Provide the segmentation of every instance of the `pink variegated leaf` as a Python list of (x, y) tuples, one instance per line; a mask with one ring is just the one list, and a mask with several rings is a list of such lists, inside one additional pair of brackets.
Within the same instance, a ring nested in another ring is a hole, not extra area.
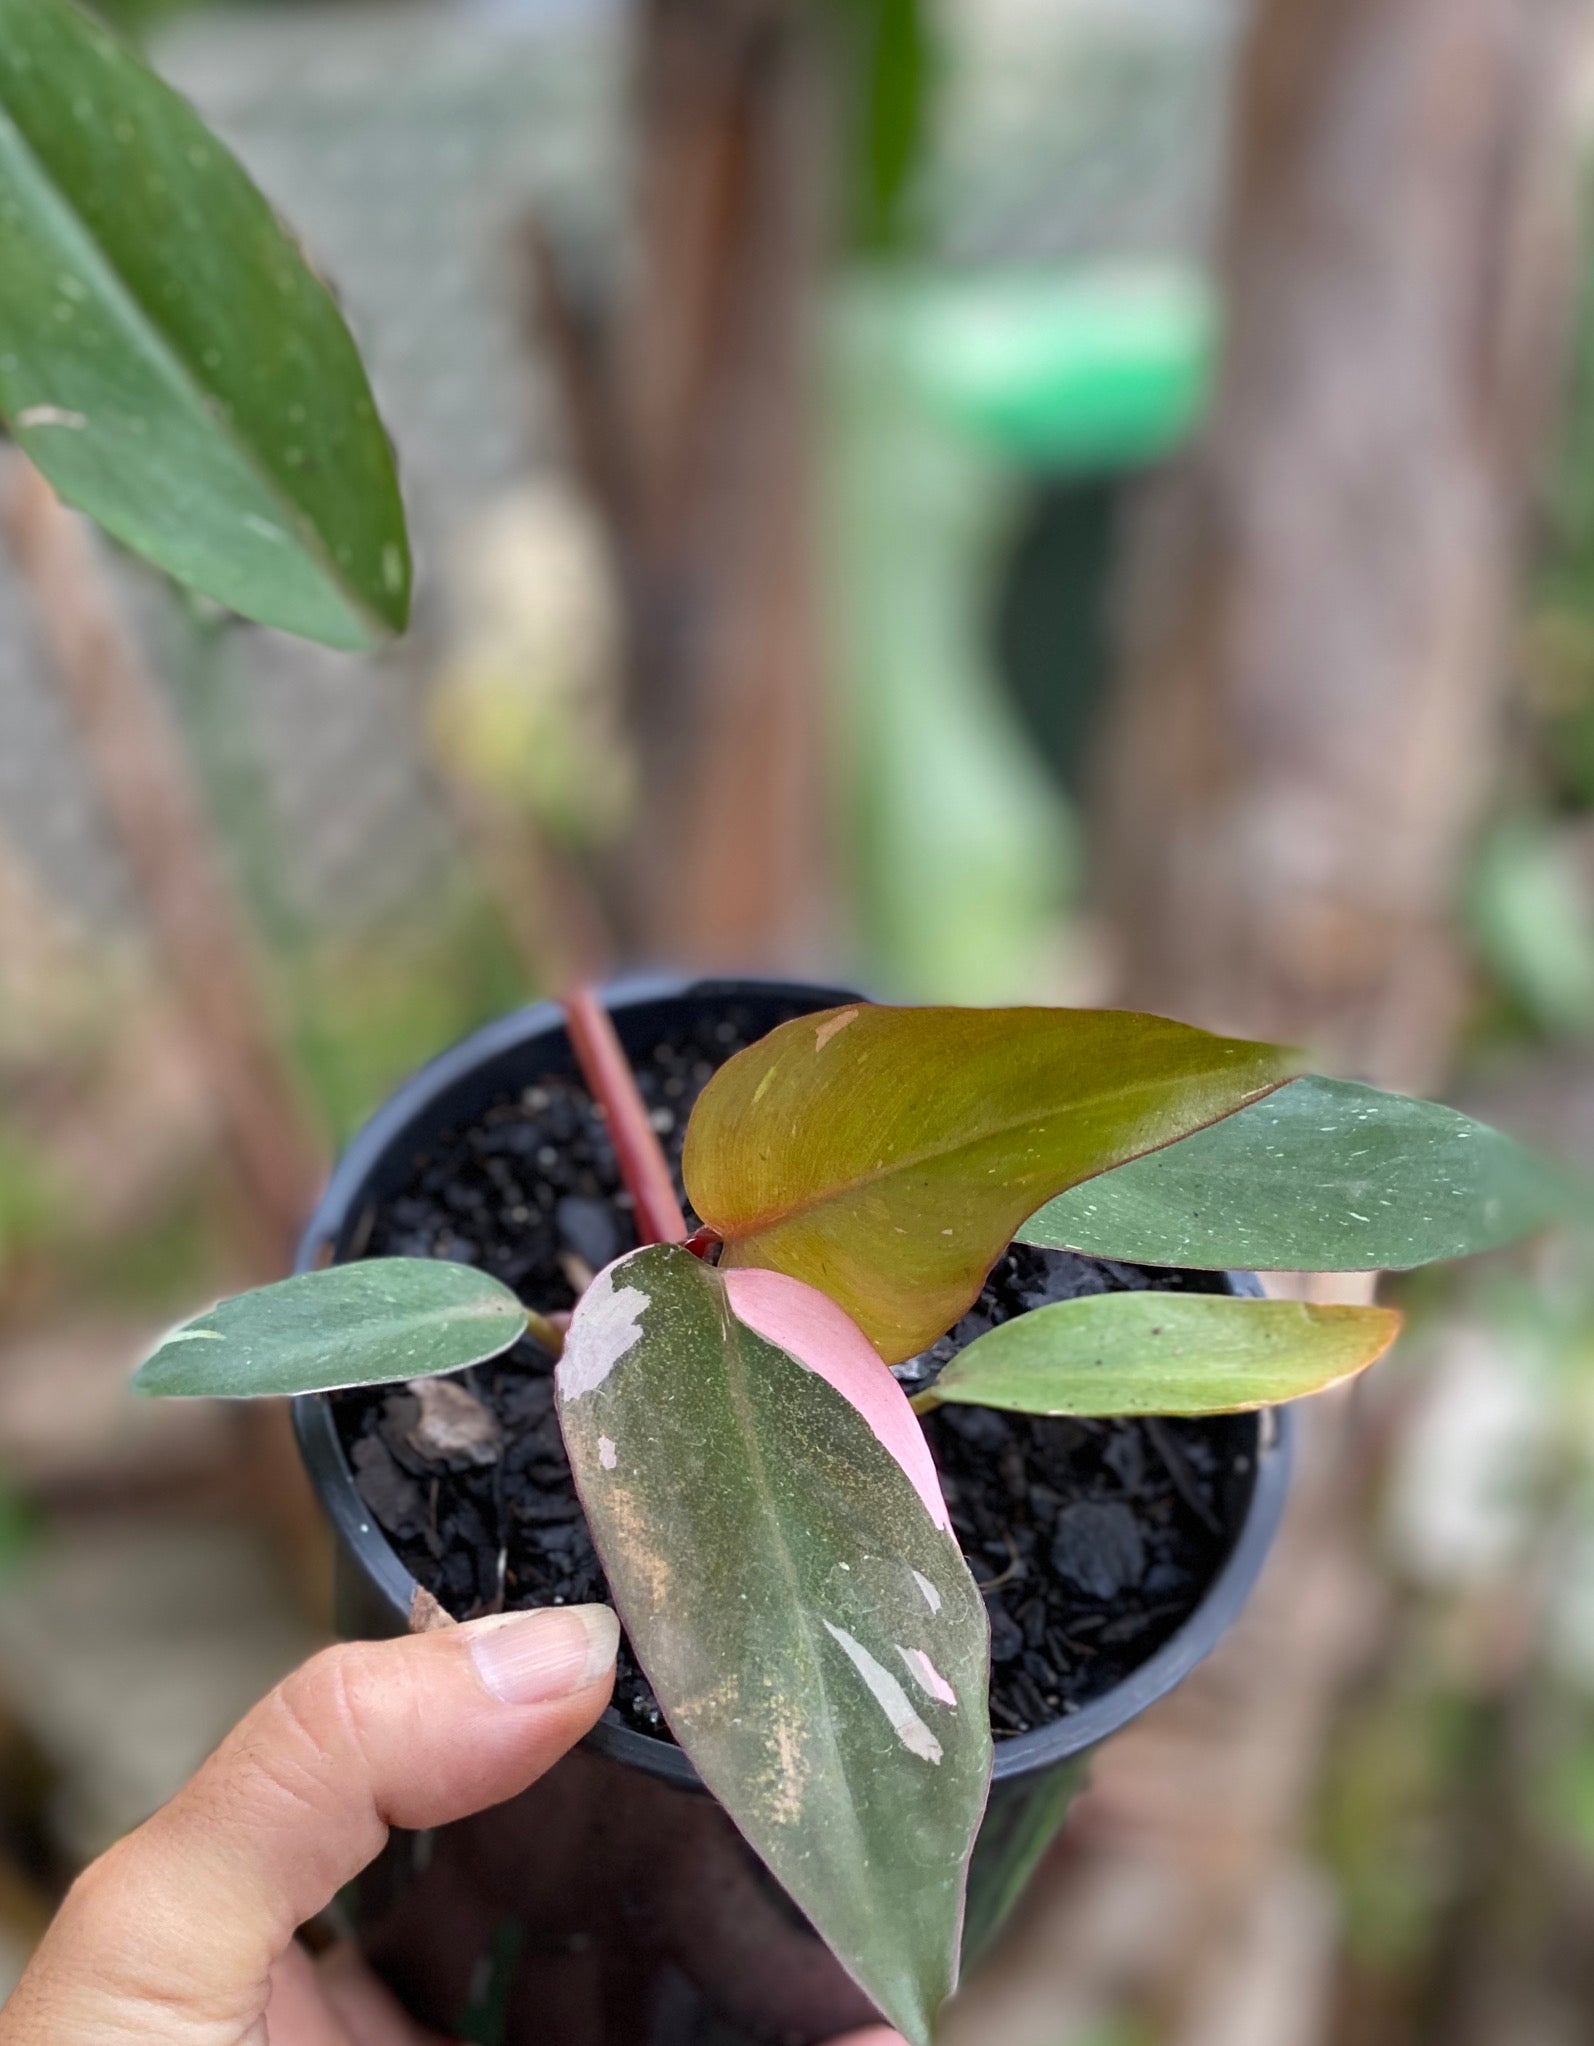
[(884, 1448), (895, 1458), (917, 1490), (934, 1524), (950, 1533), (951, 1524), (935, 1465), (922, 1429), (900, 1385), (859, 1328), (838, 1305), (816, 1289), (781, 1273), (749, 1267), (729, 1271), (721, 1275), (734, 1313), (747, 1326), (821, 1376), (859, 1412)]
[(625, 1627), (675, 1734), (714, 1794), (885, 2016), (919, 2046), (956, 1980), (968, 1863), (990, 1780), (985, 1609), (950, 1528), (927, 1451), (905, 1398), (862, 1333), (833, 1303), (794, 1280), (748, 1269), (722, 1275), (676, 1245), (634, 1252), (599, 1275), (574, 1316), (558, 1373), (559, 1413), (589, 1522)]

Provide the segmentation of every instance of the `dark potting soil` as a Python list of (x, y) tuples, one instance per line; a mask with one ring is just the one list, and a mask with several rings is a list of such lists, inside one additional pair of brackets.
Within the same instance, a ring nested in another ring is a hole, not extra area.
[[(987, 1600), (993, 1632), (992, 1725), (999, 1739), (1045, 1724), (1101, 1695), (1143, 1663), (1191, 1613), (1227, 1555), (1251, 1491), (1250, 1422), (1041, 1419), (949, 1406), (925, 1421), (958, 1535)], [(460, 1620), (507, 1608), (608, 1599), (607, 1589), (571, 1480), (553, 1402), (552, 1359), (528, 1338), (498, 1360), (420, 1392), (377, 1388), (334, 1395), (337, 1422), (363, 1501), (411, 1573)], [(409, 1184), (358, 1217), (348, 1254), (448, 1256), (494, 1272), (545, 1313), (572, 1306), (592, 1273), (637, 1240), (601, 1115), (579, 1083), (555, 1074), (501, 1102), (415, 1159)], [(998, 1264), (977, 1304), (946, 1338), (897, 1373), (913, 1391), (929, 1384), (951, 1355), (985, 1328), (1046, 1302), (1122, 1289), (1222, 1290), (1216, 1274), (1161, 1271), (1015, 1245)], [(715, 1068), (759, 1032), (732, 1007), (692, 1023), (637, 1062), (638, 1083), (677, 1171), (689, 1109)], [(625, 1644), (611, 1717), (657, 1737), (670, 1737), (646, 1679)]]

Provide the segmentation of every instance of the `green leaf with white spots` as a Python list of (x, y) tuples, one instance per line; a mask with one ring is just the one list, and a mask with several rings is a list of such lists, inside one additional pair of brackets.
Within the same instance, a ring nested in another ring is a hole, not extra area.
[(1311, 1395), (1361, 1372), (1381, 1356), (1399, 1332), (1402, 1317), (1392, 1310), (1155, 1291), (1090, 1296), (1036, 1309), (985, 1332), (959, 1354), (935, 1383), (933, 1396), (938, 1402), (986, 1406), (1037, 1415), (1098, 1416), (1191, 1416), (1243, 1411)]
[(0, 417), (56, 490), (136, 553), (243, 615), (342, 648), (366, 648), (406, 624), (411, 564), (393, 458), (353, 342), (333, 299), (248, 176), (185, 103), (107, 30), (69, 0), (0, 0)]
[(304, 1274), (228, 1299), (170, 1333), (134, 1375), (133, 1390), (152, 1396), (230, 1398), (289, 1395), (403, 1381), (459, 1370), (501, 1354), (526, 1331), (526, 1312), (514, 1294), (497, 1280), (471, 1267), (443, 1259), (370, 1259)]
[(927, 1347), (973, 1303), (991, 1267), (1027, 1216), (1052, 1195), (1236, 1111), (1297, 1072), (1295, 1055), (1276, 1046), (1223, 1038), (1163, 1018), (1126, 1012), (1033, 1008), (892, 1007), (854, 1004), (790, 1021), (732, 1059), (715, 1074), (693, 1110), (682, 1161), (688, 1195), (700, 1218), (723, 1236), (725, 1265), (775, 1268), (826, 1292), (863, 1328), (887, 1362), (901, 1362)]
[(1187, 1268), (1318, 1271), (1403, 1269), (1496, 1248), (1569, 1216), (1579, 1201), (1566, 1176), (1503, 1134), (1445, 1106), (1349, 1083), (1308, 1076), (1294, 1082), (1226, 1120), (1064, 1193), (1018, 1229), (1020, 1241), (1131, 1261)]
[(558, 1371), (559, 1415), (589, 1523), (624, 1625), (676, 1736), (707, 1784), (844, 1965), (914, 2046), (927, 2046), (935, 2014), (955, 1984), (968, 1862), (989, 1789), (988, 1630), (983, 1604), (951, 1531), (925, 1446), (901, 1391), (860, 1332), (826, 1297), (774, 1272), (719, 1273), (677, 1246), (635, 1252), (602, 1273), (575, 1313)]

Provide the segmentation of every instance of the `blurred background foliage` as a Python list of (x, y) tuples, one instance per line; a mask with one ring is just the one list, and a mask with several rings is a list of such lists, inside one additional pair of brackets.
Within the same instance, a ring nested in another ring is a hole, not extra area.
[[(1495, 0), (1400, 0), (1366, 63), (1312, 0), (718, 0), (695, 11), (663, 0), (280, 0), (276, 6), (100, 0), (235, 145), (344, 295), (399, 445), (421, 562), (417, 628), (405, 646), (363, 665), (308, 650), (192, 607), (105, 550), (94, 561), (137, 659), (126, 702), (143, 769), (193, 798), (182, 857), (229, 905), (230, 1024), (193, 1003), (186, 903), (149, 876), (160, 816), (114, 800), (92, 715), (47, 655), (32, 591), (0, 557), (0, 1967), (14, 1969), (71, 1868), (160, 1798), (235, 1712), (326, 1625), (322, 1542), (277, 1423), (130, 1408), (124, 1375), (162, 1322), (281, 1264), (324, 1161), (399, 1077), (480, 1021), (551, 989), (577, 958), (816, 970), (906, 999), (1148, 1001), (1221, 1025), (1304, 1033), (1345, 1070), (1431, 1088), (1576, 1160), (1594, 1151), (1594, 213), (1575, 201), (1591, 138), (1582, 94), (1594, 32), (1581, 0), (1544, 9), (1520, 65)], [(989, 1983), (949, 2034), (1003, 2046), (1574, 2046), (1594, 2025), (1594, 1295), (1577, 1244), (1402, 1283), (1415, 1337), (1352, 1403), (1317, 1418), (1295, 1530), (1243, 1634), (1199, 1681), (1113, 1750)], [(1459, 141), (1427, 210), (1386, 174), (1356, 92), (1419, 97), (1470, 22), (1502, 108), (1479, 180), (1520, 199), (1470, 207)], [(1257, 78), (1290, 81), (1293, 34), (1344, 91), (1301, 103), (1339, 153), (1366, 155), (1371, 200), (1315, 192), (1256, 110)], [(1515, 280), (1534, 406), (1471, 385), (1494, 276)], [(1525, 134), (1554, 156), (1551, 201), (1513, 168)], [(1543, 321), (1518, 256), (1544, 247), (1558, 290)], [(1334, 218), (1324, 250), (1290, 227), (1292, 202)], [(1347, 311), (1345, 333), (1303, 313), (1319, 288)], [(1380, 721), (1407, 682), (1426, 693), (1404, 726)], [(1292, 670), (1333, 641), (1328, 682)]]

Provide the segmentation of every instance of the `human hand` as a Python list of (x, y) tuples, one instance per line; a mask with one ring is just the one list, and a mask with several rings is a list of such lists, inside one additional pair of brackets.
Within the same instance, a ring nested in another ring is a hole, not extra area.
[[(80, 1877), (0, 2016), (0, 2046), (439, 2046), (344, 1949), (315, 1964), (293, 1937), (382, 1847), (389, 1825), (421, 1830), (464, 1817), (525, 1790), (593, 1726), (610, 1697), (619, 1623), (606, 1607), (521, 1612), (400, 1640), (331, 1648), (296, 1671), (248, 1716), (168, 1805)], [(837, 2046), (902, 2046), (893, 2033), (873, 2029)]]
[(382, 1847), (389, 1825), (423, 1830), (468, 1815), (523, 1791), (591, 1728), (610, 1697), (619, 1623), (606, 1607), (524, 1612), (394, 1641), (335, 1647), (310, 1660), (254, 1709), (168, 1805), (91, 1866), (74, 1886), (0, 2018), (0, 2046), (267, 2046), (378, 2046), (419, 2046), (426, 2037), (346, 1955), (318, 1969), (293, 1937)]

